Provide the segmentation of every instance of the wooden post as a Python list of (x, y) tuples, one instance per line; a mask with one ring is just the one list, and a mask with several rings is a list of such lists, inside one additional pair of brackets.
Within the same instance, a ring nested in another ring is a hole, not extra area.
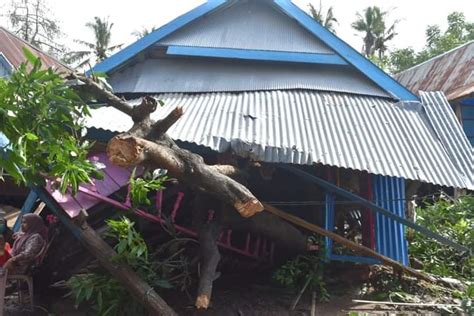
[(54, 212), (63, 223), (71, 232), (85, 247), (90, 252), (95, 256), (103, 267), (115, 278), (122, 283), (122, 284), (136, 300), (144, 304), (152, 315), (177, 315), (158, 294), (154, 291), (152, 287), (145, 282), (127, 265), (122, 263), (114, 262), (110, 260), (118, 255), (88, 224), (85, 220), (81, 222), (74, 221), (61, 209), (50, 195), (42, 188), (37, 188), (33, 189), (52, 212)]

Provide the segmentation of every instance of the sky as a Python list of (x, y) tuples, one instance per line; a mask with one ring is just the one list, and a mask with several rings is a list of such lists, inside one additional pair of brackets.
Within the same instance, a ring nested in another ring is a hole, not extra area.
[[(169, 22), (178, 16), (205, 2), (204, 0), (153, 0), (135, 0), (131, 1), (117, 0), (83, 0), (79, 1), (61, 0), (45, 0), (49, 5), (53, 14), (60, 23), (64, 36), (61, 41), (73, 49), (79, 49), (74, 39), (93, 41), (93, 36), (90, 30), (85, 27), (86, 23), (93, 20), (94, 16), (108, 17), (109, 21), (114, 23), (112, 35), (112, 44), (130, 44), (136, 40), (132, 33), (143, 28), (159, 27)], [(446, 1), (434, 0), (430, 1), (426, 0), (322, 0), (323, 8), (333, 6), (335, 15), (339, 22), (336, 26), (336, 32), (339, 37), (358, 50), (362, 48), (362, 39), (350, 26), (356, 17), (356, 12), (360, 12), (368, 6), (376, 5), (390, 11), (389, 20), (399, 19), (397, 30), (398, 34), (388, 47), (392, 49), (411, 46), (416, 50), (422, 49), (425, 42), (425, 30), (427, 25), (438, 24), (444, 29), (446, 25), (446, 17), (450, 12), (459, 11), (464, 13), (468, 21), (474, 21), (474, 0), (452, 0)], [(292, 0), (296, 4), (306, 10), (309, 2), (319, 7), (319, 0)], [(5, 8), (11, 0), (0, 0), (0, 12), (5, 12)]]

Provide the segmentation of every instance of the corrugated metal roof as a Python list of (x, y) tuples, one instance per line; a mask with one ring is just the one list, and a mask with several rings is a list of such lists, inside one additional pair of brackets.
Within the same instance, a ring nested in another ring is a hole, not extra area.
[(301, 89), (331, 91), (386, 97), (390, 97), (387, 93), (357, 71), (348, 67), (338, 66), (292, 64), (249, 61), (215, 60), (191, 58), (193, 59), (175, 58), (177, 59), (148, 59), (111, 75), (108, 80), (116, 93), (158, 93), (181, 92), (187, 93), (274, 90)]
[(210, 14), (168, 36), (159, 42), (160, 45), (175, 45), (220, 48), (228, 48), (294, 52), (315, 53), (335, 53), (332, 50), (302, 27), (294, 20), (285, 15), (274, 7), (273, 1), (255, 0), (242, 1), (230, 1), (226, 7)]
[(470, 187), (474, 187), (474, 160), (473, 149), (467, 137), (457, 119), (450, 105), (442, 92), (424, 92), (420, 91), (421, 100), (432, 125), (444, 147), (448, 155), (455, 165), (460, 174), (464, 176), (466, 183), (470, 183)]
[(421, 91), (443, 91), (448, 100), (454, 100), (474, 92), (474, 40), (468, 43), (439, 56), (433, 58), (421, 64), (404, 71), (394, 76), (398, 81), (414, 93)]
[[(302, 164), (317, 163), (366, 171), (370, 173), (398, 177), (460, 188), (471, 187), (436, 135), (445, 131), (435, 131), (422, 105), (418, 103), (391, 103), (385, 99), (336, 93), (294, 90), (258, 92), (187, 94), (165, 94), (156, 96), (165, 102), (165, 106), (153, 114), (153, 119), (161, 119), (177, 106), (183, 106), (185, 115), (168, 131), (171, 138), (204, 146), (220, 152), (231, 150), (238, 155), (266, 162)], [(132, 125), (131, 118), (113, 108), (105, 107), (92, 111), (92, 117), (87, 122), (87, 126), (120, 132), (128, 130)], [(131, 104), (138, 104), (141, 100), (133, 100)], [(455, 119), (448, 116), (444, 119)], [(463, 166), (470, 164), (466, 161)]]
[(45, 68), (51, 67), (63, 72), (70, 71), (72, 70), (56, 59), (35, 47), (4, 28), (0, 26), (0, 51), (13, 66), (16, 69), (21, 63), (26, 61), (23, 51), (23, 47), (27, 48), (35, 55), (40, 58)]

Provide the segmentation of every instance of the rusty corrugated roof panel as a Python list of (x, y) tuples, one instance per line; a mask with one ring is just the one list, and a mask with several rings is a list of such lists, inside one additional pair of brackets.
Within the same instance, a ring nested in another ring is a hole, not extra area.
[(418, 94), (419, 91), (443, 91), (448, 100), (454, 100), (474, 92), (474, 40), (442, 55), (435, 57), (421, 64), (393, 76), (403, 85), (413, 92)]
[(69, 67), (58, 60), (42, 51), (37, 48), (4, 28), (0, 26), (0, 51), (14, 68), (17, 68), (22, 62), (26, 61), (22, 48), (27, 47), (31, 52), (42, 60), (43, 65), (47, 68), (51, 67), (60, 71), (60, 72), (71, 71)]

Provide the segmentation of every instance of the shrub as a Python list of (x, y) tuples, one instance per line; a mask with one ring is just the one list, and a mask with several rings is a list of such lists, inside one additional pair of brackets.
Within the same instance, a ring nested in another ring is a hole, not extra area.
[[(474, 196), (464, 196), (455, 201), (451, 201), (443, 199), (422, 208), (417, 208), (417, 223), (454, 241), (465, 246), (469, 249), (474, 249)], [(413, 236), (409, 249), (411, 256), (419, 260), (423, 263), (425, 271), (442, 276), (471, 280), (474, 278), (474, 258), (468, 253), (460, 253), (452, 248), (438, 243), (417, 232)]]

